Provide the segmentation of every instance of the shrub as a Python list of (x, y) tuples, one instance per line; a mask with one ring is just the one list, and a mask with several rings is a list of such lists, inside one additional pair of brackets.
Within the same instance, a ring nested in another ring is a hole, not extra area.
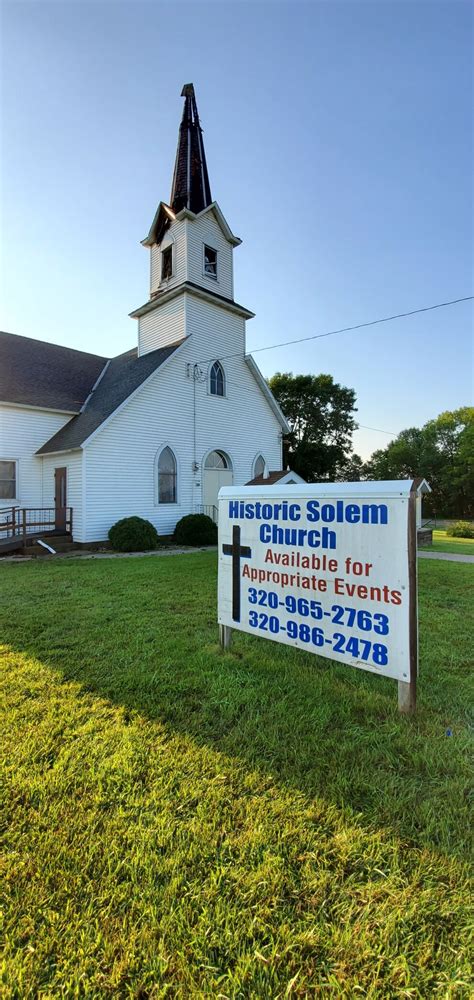
[(174, 541), (178, 544), (196, 546), (217, 544), (217, 527), (211, 518), (203, 514), (192, 514), (183, 517), (176, 525), (174, 533)]
[(466, 521), (459, 521), (452, 524), (447, 530), (447, 535), (460, 538), (474, 538), (474, 524)]
[(151, 522), (137, 516), (132, 516), (120, 520), (111, 527), (108, 533), (109, 540), (113, 548), (118, 551), (130, 552), (137, 551), (142, 551), (156, 548), (158, 543), (158, 534), (155, 528)]

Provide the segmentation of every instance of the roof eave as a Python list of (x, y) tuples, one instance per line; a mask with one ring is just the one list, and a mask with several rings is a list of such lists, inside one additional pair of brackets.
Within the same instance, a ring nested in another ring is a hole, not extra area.
[(40, 404), (27, 403), (14, 400), (0, 400), (0, 406), (11, 406), (24, 409), (37, 410), (71, 416), (72, 417), (79, 414), (81, 407), (75, 410), (65, 409), (61, 407), (48, 406)]
[[(93, 429), (86, 432), (82, 431), (82, 437), (74, 443), (61, 448), (56, 445), (55, 441), (64, 428), (62, 428), (43, 444), (37, 453), (42, 455), (57, 454), (70, 451), (84, 450), (101, 430), (105, 427), (114, 416), (119, 413), (138, 392), (177, 354), (189, 338), (185, 338), (173, 344), (169, 345), (167, 357), (155, 366), (151, 372), (114, 407), (111, 411), (101, 418), (100, 422)], [(79, 419), (81, 415), (77, 415)]]
[(200, 213), (200, 216), (213, 210), (217, 218), (219, 223), (226, 237), (231, 244), (235, 246), (241, 245), (242, 240), (233, 233), (224, 215), (217, 202), (213, 201), (209, 206)]
[(175, 220), (176, 216), (170, 206), (166, 203), (160, 202), (157, 209), (151, 226), (148, 235), (141, 241), (141, 245), (148, 247), (150, 247), (154, 245), (156, 241), (154, 235), (159, 219), (161, 212), (167, 215), (171, 222)]
[(138, 319), (152, 311), (160, 305), (183, 293), (193, 294), (197, 297), (231, 311), (241, 316), (246, 319), (254, 318), (255, 314), (237, 303), (219, 296), (211, 292), (194, 285), (188, 282), (184, 282), (172, 288), (150, 300), (129, 314), (130, 317)]
[(178, 212), (175, 217), (176, 221), (181, 221), (187, 219), (191, 221), (201, 218), (213, 211), (216, 216), (219, 224), (227, 240), (234, 246), (241, 245), (242, 240), (233, 233), (224, 216), (217, 202), (213, 201), (210, 205), (206, 207), (197, 214), (185, 207)]
[(252, 373), (267, 399), (275, 415), (279, 421), (285, 434), (290, 433), (290, 427), (281, 409), (256, 363), (251, 355), (245, 355), (245, 360)]
[(157, 373), (167, 366), (167, 365), (182, 349), (189, 338), (186, 337), (176, 343), (175, 348), (162, 363), (155, 368), (140, 385), (135, 388), (95, 429), (82, 442), (80, 447), (84, 450), (91, 442), (118, 413), (144, 388)]
[(77, 451), (82, 451), (82, 445), (77, 445), (73, 447), (60, 449), (50, 450), (43, 450), (43, 448), (46, 448), (47, 443), (34, 453), (40, 457), (59, 454), (64, 454), (71, 453)]

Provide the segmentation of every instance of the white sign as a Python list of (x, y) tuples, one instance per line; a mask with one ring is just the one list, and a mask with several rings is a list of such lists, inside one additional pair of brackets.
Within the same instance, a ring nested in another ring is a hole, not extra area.
[(218, 620), (221, 625), (310, 651), (406, 683), (414, 682), (417, 666), (416, 543), (416, 493), (413, 482), (361, 483), (222, 488), (219, 494), (219, 553)]

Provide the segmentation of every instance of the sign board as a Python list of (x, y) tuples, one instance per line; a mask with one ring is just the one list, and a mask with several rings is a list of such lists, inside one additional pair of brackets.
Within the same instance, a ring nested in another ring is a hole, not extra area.
[(416, 489), (412, 481), (222, 488), (219, 494), (219, 553), (218, 618), (220, 625), (296, 647), (408, 684), (415, 684), (417, 663), (416, 514)]

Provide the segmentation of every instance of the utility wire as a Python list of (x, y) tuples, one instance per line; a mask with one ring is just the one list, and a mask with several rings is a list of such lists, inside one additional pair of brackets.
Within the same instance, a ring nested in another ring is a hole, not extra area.
[[(323, 333), (254, 349), (247, 353), (252, 354), (277, 348), (324, 338), (361, 329), (434, 310), (473, 300), (474, 296), (470, 295), (453, 300), (449, 300), (413, 310), (400, 313)], [(195, 362), (195, 366), (216, 361), (238, 358), (244, 358), (248, 355), (243, 352), (235, 352), (235, 353), (209, 358)], [(371, 427), (358, 423), (356, 429), (367, 429), (393, 437), (398, 435), (394, 432), (390, 432), (384, 429)], [(239, 392), (246, 391), (253, 395), (253, 390), (249, 390), (242, 386), (234, 386)], [(203, 372), (199, 381), (207, 380)], [(227, 378), (227, 385), (233, 384)]]
[[(235, 391), (237, 395), (244, 393), (255, 398), (255, 394), (254, 389), (238, 383), (226, 376), (226, 384), (227, 390)], [(361, 428), (385, 434), (393, 437), (397, 437), (399, 432), (390, 432), (387, 430), (360, 424), (355, 417), (354, 419), (357, 425), (354, 429), (354, 433)], [(207, 384), (207, 376), (195, 363), (199, 370), (199, 374), (194, 376), (194, 380), (195, 384)], [(228, 398), (228, 392), (225, 397), (212, 397), (215, 398)], [(240, 358), (244, 355), (238, 355)]]
[[(329, 337), (343, 333), (349, 332), (400, 319), (473, 300), (474, 296), (470, 295), (453, 300), (446, 301), (428, 306), (384, 317), (354, 325), (310, 336), (253, 349), (248, 353), (252, 354), (291, 345)], [(242, 351), (235, 353), (201, 360), (197, 363), (202, 364), (217, 360), (222, 360), (244, 356)]]
[(361, 428), (385, 434), (389, 436), (396, 437), (399, 435), (395, 432), (391, 432), (378, 428), (370, 427), (366, 425), (361, 424), (357, 422), (357, 426), (356, 430)]

